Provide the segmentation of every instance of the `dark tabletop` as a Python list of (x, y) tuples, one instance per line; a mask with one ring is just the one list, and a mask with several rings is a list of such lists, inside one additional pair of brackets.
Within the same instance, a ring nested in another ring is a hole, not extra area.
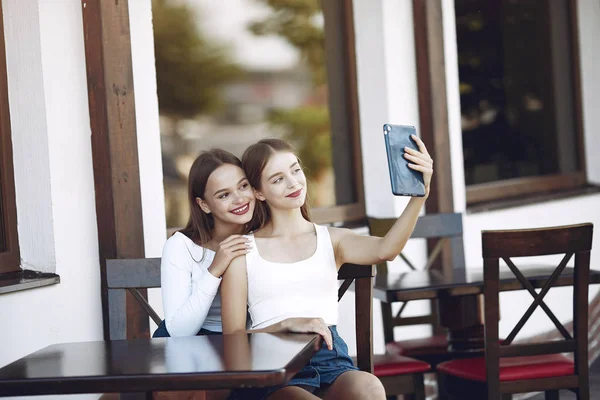
[(72, 343), (51, 345), (12, 363), (0, 369), (0, 396), (43, 394), (94, 393), (216, 389), (223, 388), (274, 386), (285, 383), (307, 363), (320, 344), (319, 335), (254, 333), (250, 334), (197, 336), (191, 337)]
[[(399, 273), (389, 272), (384, 275), (377, 275), (375, 280), (374, 297), (382, 301), (389, 302), (423, 299), (432, 299), (444, 296), (455, 296), (474, 295), (483, 293), (483, 268), (476, 269), (455, 269), (446, 275), (437, 270), (413, 271)], [(518, 266), (524, 275), (532, 284), (536, 288), (541, 288), (557, 267), (551, 266)], [(519, 290), (523, 289), (522, 285), (507, 267), (500, 267), (500, 291)], [(566, 267), (553, 286), (565, 286), (573, 284), (573, 268)], [(590, 283), (600, 283), (600, 270), (590, 270)]]

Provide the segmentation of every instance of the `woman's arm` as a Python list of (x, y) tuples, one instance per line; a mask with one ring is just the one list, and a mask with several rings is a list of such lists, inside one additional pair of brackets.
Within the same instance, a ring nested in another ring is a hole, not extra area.
[(244, 332), (246, 327), (247, 307), (247, 299), (248, 287), (246, 262), (245, 257), (238, 257), (232, 260), (227, 270), (223, 276), (221, 287), (221, 309), (223, 329), (224, 334), (240, 332)]
[(192, 291), (192, 270), (195, 262), (192, 258), (185, 243), (179, 237), (173, 237), (165, 244), (161, 260), (161, 292), (166, 325), (171, 336), (192, 336), (197, 334), (204, 322), (218, 290), (221, 280), (211, 274), (205, 269), (201, 269), (201, 276), (197, 290)]
[(413, 231), (420, 213), (421, 209), (429, 194), (431, 179), (433, 172), (433, 162), (423, 142), (417, 137), (412, 135), (420, 151), (416, 151), (406, 147), (404, 157), (410, 161), (409, 167), (414, 170), (422, 172), (425, 185), (425, 197), (412, 197), (403, 212), (386, 235), (382, 238), (367, 236), (361, 236), (347, 229), (329, 228), (335, 250), (336, 262), (338, 267), (345, 263), (365, 264), (370, 265), (388, 260), (392, 260), (401, 252)]
[(345, 263), (352, 263), (362, 265), (370, 265), (379, 263), (383, 261), (391, 261), (401, 252), (415, 227), (421, 208), (425, 201), (425, 198), (411, 198), (407, 206), (402, 214), (383, 238), (372, 236), (362, 236), (348, 229), (336, 228), (329, 228), (330, 234), (334, 245), (336, 262), (338, 268)]

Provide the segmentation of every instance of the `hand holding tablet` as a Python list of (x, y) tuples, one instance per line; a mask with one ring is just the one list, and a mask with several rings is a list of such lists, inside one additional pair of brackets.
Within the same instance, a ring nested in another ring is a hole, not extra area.
[(422, 142), (420, 147), (416, 141), (420, 141), (416, 135), (416, 131), (414, 126), (384, 124), (383, 128), (391, 185), (393, 194), (399, 196), (413, 196), (422, 197), (428, 194), (430, 180), (433, 169), (433, 162)]

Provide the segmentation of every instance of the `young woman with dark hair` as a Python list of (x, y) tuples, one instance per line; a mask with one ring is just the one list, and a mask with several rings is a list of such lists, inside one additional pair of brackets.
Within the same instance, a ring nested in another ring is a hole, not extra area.
[(214, 149), (200, 153), (190, 169), (188, 185), (188, 195), (190, 214), (187, 225), (168, 239), (164, 247), (161, 262), (161, 291), (165, 318), (152, 337), (183, 336), (218, 333), (222, 331), (219, 288), (222, 276), (233, 259), (247, 253), (249, 248), (248, 239), (242, 236), (253, 215), (255, 199), (252, 189), (242, 168), (241, 161), (235, 155), (220, 149)]
[(224, 333), (232, 333), (245, 330), (247, 310), (250, 314), (253, 330), (268, 330), (272, 326), (291, 318), (307, 318), (318, 325), (327, 333), (321, 333), (325, 340), (321, 348), (310, 361), (286, 386), (233, 392), (241, 398), (272, 399), (314, 399), (320, 397), (327, 399), (385, 399), (385, 393), (382, 385), (374, 375), (357, 370), (348, 354), (346, 344), (337, 333), (336, 326), (338, 319), (337, 288), (337, 272), (343, 263), (370, 265), (396, 258), (411, 235), (422, 207), (428, 195), (433, 168), (433, 162), (421, 140), (414, 136), (420, 151), (406, 148), (404, 155), (410, 162), (409, 167), (423, 173), (427, 195), (422, 198), (412, 197), (405, 210), (385, 237), (360, 236), (350, 230), (316, 225), (310, 221), (306, 199), (308, 186), (299, 160), (288, 142), (275, 139), (263, 140), (247, 149), (242, 159), (244, 169), (259, 201), (251, 224), (256, 230), (250, 236), (251, 248), (246, 256), (233, 259), (224, 276), (222, 286), (222, 320)]

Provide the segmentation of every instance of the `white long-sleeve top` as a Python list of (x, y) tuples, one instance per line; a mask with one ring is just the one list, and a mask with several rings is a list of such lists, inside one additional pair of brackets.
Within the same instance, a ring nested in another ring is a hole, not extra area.
[(219, 290), (221, 279), (212, 275), (208, 270), (215, 256), (215, 252), (198, 245), (182, 233), (177, 232), (168, 239), (164, 247), (161, 262), (161, 291), (166, 327), (172, 337), (196, 335), (203, 328), (211, 331), (222, 332), (221, 311), (221, 300)]

